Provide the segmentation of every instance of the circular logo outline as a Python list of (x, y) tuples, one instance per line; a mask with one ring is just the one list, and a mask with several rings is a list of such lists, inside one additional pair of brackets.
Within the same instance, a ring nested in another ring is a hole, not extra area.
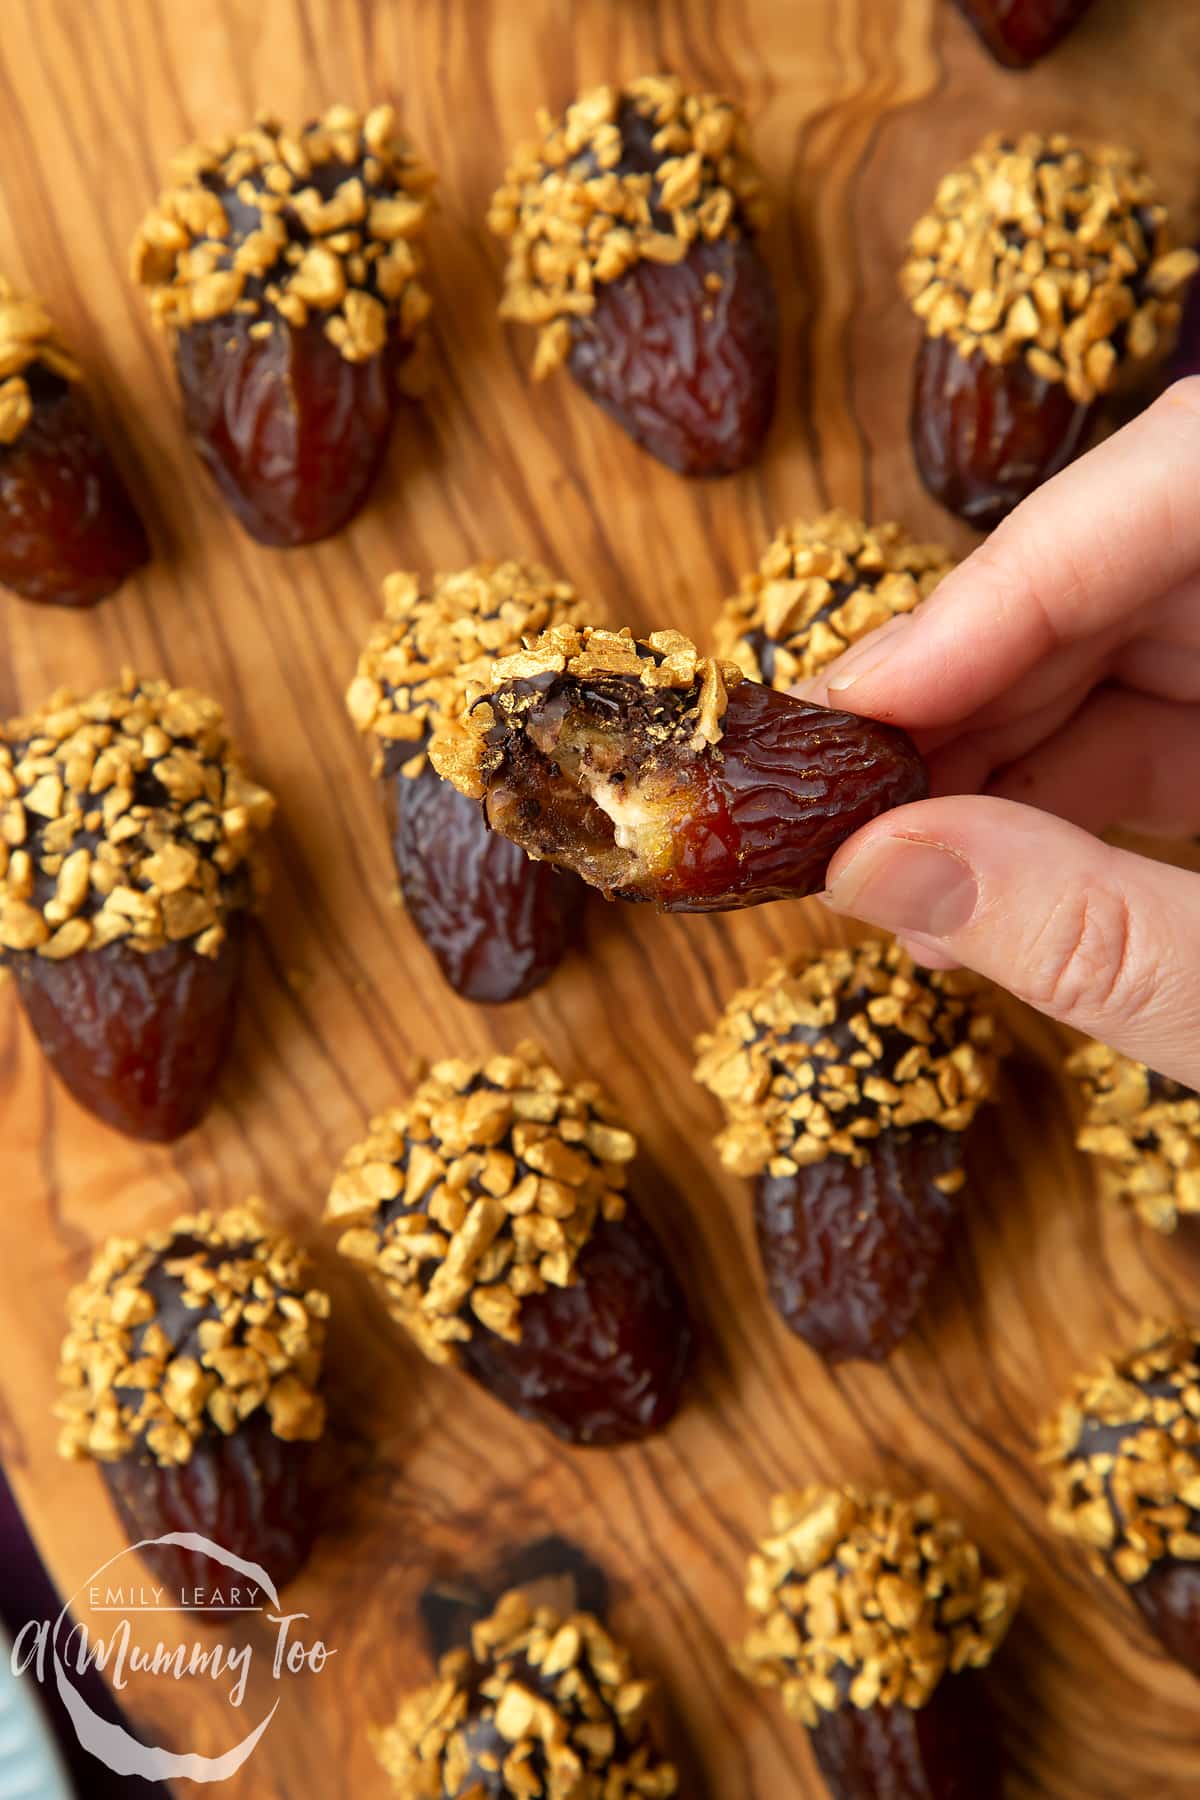
[[(247, 1762), (279, 1708), (279, 1697), (261, 1723), (235, 1746), (219, 1756), (173, 1752), (161, 1745), (145, 1745), (122, 1726), (100, 1718), (70, 1681), (58, 1651), (59, 1632), (81, 1588), (69, 1597), (54, 1622), (50, 1640), (56, 1688), (82, 1747), (118, 1776), (139, 1776), (151, 1781), (188, 1780), (203, 1784), (227, 1780)], [(106, 1561), (83, 1585), (88, 1587), (123, 1557), (153, 1547), (177, 1548), (210, 1557), (261, 1587), (278, 1611), (279, 1597), (269, 1574), (260, 1565), (246, 1560), (194, 1532), (173, 1532), (127, 1546)]]

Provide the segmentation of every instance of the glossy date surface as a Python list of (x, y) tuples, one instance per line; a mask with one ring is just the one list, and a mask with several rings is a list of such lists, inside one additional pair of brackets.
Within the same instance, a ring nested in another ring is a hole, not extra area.
[(579, 934), (585, 891), (578, 882), (545, 863), (532, 862), (516, 844), (489, 830), (481, 809), (436, 774), (428, 763), (416, 777), (407, 777), (385, 763), (383, 778), (395, 865), (406, 909), (450, 986), (466, 999), (485, 1005), (521, 999), (547, 981)]
[(959, 1203), (936, 1187), (936, 1178), (961, 1167), (961, 1137), (934, 1125), (907, 1131), (888, 1130), (867, 1145), (870, 1157), (860, 1169), (843, 1156), (831, 1156), (790, 1176), (760, 1176), (756, 1189), (755, 1220), (760, 1254), (771, 1299), (787, 1326), (829, 1361), (860, 1359), (879, 1361), (890, 1355), (912, 1326), (942, 1260)]
[(680, 474), (702, 477), (730, 474), (757, 460), (774, 414), (778, 374), (778, 313), (770, 274), (750, 239), (696, 244), (677, 265), (641, 261), (614, 282), (597, 288), (595, 312), (574, 323), (569, 365), (576, 382), (640, 445)]
[(631, 1199), (622, 1221), (600, 1222), (578, 1260), (576, 1282), (527, 1297), (521, 1306), (521, 1342), (512, 1344), (491, 1333), (477, 1332), (463, 1348), (463, 1364), (491, 1394), (521, 1416), (538, 1423), (569, 1443), (584, 1446), (611, 1446), (638, 1441), (662, 1429), (677, 1412), (692, 1352), (693, 1332), (683, 1291), (658, 1237)]
[(325, 334), (323, 318), (315, 313), (301, 329), (276, 318), (269, 336), (252, 337), (253, 319), (240, 315), (194, 324), (178, 335), (175, 357), (188, 435), (228, 504), (253, 538), (270, 547), (293, 547), (318, 541), (340, 530), (362, 507), (386, 453), (395, 407), (394, 375), (407, 349), (397, 341), (364, 362), (349, 362)]
[(901, 1705), (858, 1708), (848, 1705), (823, 1715), (810, 1733), (814, 1754), (832, 1800), (999, 1800), (1003, 1790), (1003, 1765), (985, 1701), (980, 1692), (978, 1675), (944, 1675), (927, 1704), (917, 1710)]
[(1200, 1678), (1200, 1563), (1184, 1561), (1169, 1556), (1160, 1560), (1145, 1578), (1130, 1589), (1131, 1596), (1150, 1628), (1172, 1657)]
[(137, 1139), (172, 1142), (197, 1125), (210, 1108), (232, 1040), (244, 953), (245, 921), (234, 916), (225, 943), (215, 957), (199, 956), (189, 942), (171, 944), (143, 956), (118, 943), (56, 961), (21, 952), (8, 960), (24, 1010), (52, 1069), (78, 1102), (105, 1123)]
[(151, 558), (146, 532), (126, 486), (99, 431), (92, 408), (83, 388), (35, 365), (25, 374), (34, 406), (30, 420), (13, 443), (0, 446), (0, 583), (30, 601), (76, 608), (88, 608), (114, 592)]
[[(309, 1442), (285, 1442), (274, 1435), (266, 1414), (255, 1413), (229, 1438), (212, 1429), (200, 1436), (186, 1465), (163, 1467), (149, 1457), (131, 1457), (101, 1466), (114, 1506), (132, 1545), (177, 1532), (200, 1535), (240, 1558), (263, 1568), (278, 1589), (290, 1582), (308, 1559), (320, 1525), (311, 1478), (315, 1447)], [(247, 1580), (210, 1556), (183, 1546), (152, 1544), (139, 1552), (156, 1579), (172, 1593), (201, 1594), (203, 1604), (228, 1600), (231, 1584), (245, 1588)]]
[(980, 350), (965, 358), (949, 338), (926, 338), (917, 352), (910, 429), (917, 465), (926, 488), (942, 505), (980, 531), (990, 530), (1041, 484), (1065, 467), (1083, 447), (1094, 418), (1094, 409), (1075, 402), (1064, 385), (1035, 376), (1021, 357), (993, 365)]
[(1094, 0), (957, 0), (958, 6), (997, 61), (1008, 68), (1027, 68), (1054, 49), (1090, 9)]

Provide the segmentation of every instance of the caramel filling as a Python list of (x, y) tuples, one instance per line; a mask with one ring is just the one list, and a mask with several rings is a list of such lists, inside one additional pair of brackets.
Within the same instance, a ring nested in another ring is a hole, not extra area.
[(695, 798), (697, 760), (657, 695), (649, 706), (643, 690), (625, 682), (593, 686), (569, 680), (555, 682), (543, 700), (528, 711), (523, 732), (506, 738), (503, 763), (489, 784), (487, 808), (490, 825), (537, 858), (564, 864), (608, 894), (645, 888), (669, 873), (677, 860), (679, 833)]

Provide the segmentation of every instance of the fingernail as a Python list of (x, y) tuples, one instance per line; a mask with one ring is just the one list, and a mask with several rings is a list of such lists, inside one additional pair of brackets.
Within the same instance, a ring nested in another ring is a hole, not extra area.
[(834, 876), (825, 897), (832, 908), (895, 932), (920, 932), (939, 939), (960, 929), (971, 919), (978, 899), (978, 884), (971, 867), (957, 854), (937, 845), (901, 837), (877, 839), (851, 858)]
[(845, 694), (857, 684), (863, 675), (869, 672), (869, 668), (857, 672), (849, 671), (843, 674), (833, 676), (826, 683), (826, 690), (832, 696)]
[(871, 636), (885, 641), (867, 643), (857, 646), (842, 658), (839, 666), (828, 679), (827, 688), (830, 694), (846, 692), (864, 678), (884, 665), (892, 652), (894, 632), (886, 626)]

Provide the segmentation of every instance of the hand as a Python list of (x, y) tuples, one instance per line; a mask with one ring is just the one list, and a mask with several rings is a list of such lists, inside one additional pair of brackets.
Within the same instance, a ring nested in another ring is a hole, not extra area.
[(829, 868), (827, 902), (834, 908), (896, 932), (918, 959), (933, 966), (969, 965), (1049, 1014), (1194, 1087), (1200, 1087), (1200, 877), (1103, 844), (1090, 834), (1118, 824), (1162, 835), (1200, 834), (1200, 377), (1177, 384), (1138, 419), (1035, 493), (917, 609), (864, 639), (802, 692), (808, 698), (904, 726), (916, 737), (929, 762), (935, 798), (885, 814), (841, 847)]

